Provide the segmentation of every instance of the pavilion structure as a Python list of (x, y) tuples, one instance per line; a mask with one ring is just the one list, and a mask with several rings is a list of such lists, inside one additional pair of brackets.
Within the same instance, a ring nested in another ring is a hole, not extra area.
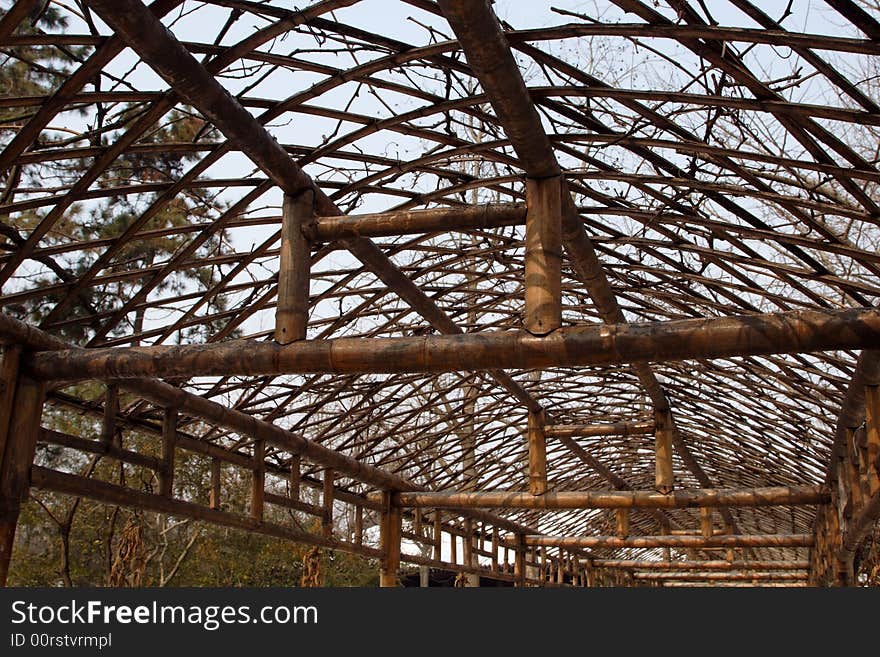
[[(37, 29), (44, 0), (16, 0), (0, 19), (0, 48), (8, 57), (38, 67), (36, 53), (72, 53), (46, 94), (1, 96), (0, 301), (0, 581), (6, 582), (21, 505), (35, 489), (182, 517), (377, 559), (382, 586), (397, 586), (402, 563), (457, 572), (467, 583), (490, 577), (516, 586), (855, 585), (866, 582), (880, 514), (880, 204), (877, 144), (880, 95), (867, 70), (880, 54), (880, 13), (855, 0), (825, 0), (823, 20), (804, 25), (750, 1), (610, 0), (598, 15), (558, 10), (555, 22), (521, 26), (506, 4), (479, 0), (322, 0), (298, 4), (244, 0), (82, 0), (63, 33)], [(46, 447), (75, 457), (98, 454), (149, 476), (109, 481), (45, 463)], [(111, 233), (85, 236), (70, 227), (77, 214), (119, 197), (140, 209)], [(161, 156), (185, 163), (148, 179), (106, 175), (123, 161)], [(179, 494), (183, 453), (211, 464), (203, 497)], [(197, 195), (224, 200), (182, 224), (157, 220)], [(134, 248), (161, 237), (175, 244), (147, 268), (128, 264)], [(232, 471), (252, 482), (246, 507), (227, 504), (222, 475)], [(175, 114), (198, 119), (202, 128), (183, 141), (155, 128)], [(70, 435), (48, 422), (62, 412), (93, 418), (94, 434)], [(648, 58), (633, 74), (618, 75), (614, 66), (636, 52)], [(279, 509), (319, 520), (319, 532), (285, 520)], [(586, 46), (612, 56), (585, 59)]]

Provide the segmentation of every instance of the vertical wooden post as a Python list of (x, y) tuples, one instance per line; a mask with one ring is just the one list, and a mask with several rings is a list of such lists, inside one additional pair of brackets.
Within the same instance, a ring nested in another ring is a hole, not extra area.
[(540, 546), (540, 562), (541, 576), (542, 586), (545, 586), (548, 580), (548, 557), (547, 550), (546, 546)]
[(711, 538), (714, 532), (713, 528), (712, 509), (708, 507), (700, 507), (701, 525), (701, 533), (704, 538)]
[(294, 454), (291, 458), (290, 466), (289, 485), (289, 497), (294, 500), (300, 500), (301, 472), (301, 456), (298, 454)]
[(498, 555), (499, 549), (499, 535), (497, 527), (493, 526), (491, 544), (492, 548), (491, 566), (493, 571), (496, 572), (499, 570), (499, 559)]
[(441, 511), (435, 508), (433, 522), (433, 558), (438, 561), (442, 561), (442, 518)]
[(629, 534), (629, 509), (624, 508), (616, 509), (617, 534), (621, 539), (625, 539)]
[(846, 511), (846, 515), (850, 519), (856, 516), (863, 505), (862, 492), (861, 483), (859, 479), (858, 456), (858, 435), (859, 431), (856, 429), (846, 429), (847, 446), (844, 471), (847, 477), (849, 495), (852, 501)]
[(335, 474), (333, 468), (324, 469), (322, 504), (323, 502), (322, 528), (322, 535), (328, 538), (332, 536), (333, 520), (334, 488), (334, 482)]
[(15, 409), (15, 396), (17, 388), (20, 361), (22, 349), (17, 345), (7, 345), (3, 351), (3, 358), (0, 362), (0, 465), (3, 458), (10, 433), (10, 421)]
[(165, 497), (171, 497), (173, 493), (174, 472), (175, 464), (175, 448), (178, 420), (178, 410), (174, 408), (164, 408), (162, 436), (161, 465), (158, 475), (159, 485), (159, 494)]
[(309, 189), (296, 196), (285, 195), (283, 207), (275, 337), (277, 343), (284, 344), (305, 339), (308, 320), (311, 248), (309, 241), (303, 232), (303, 226), (312, 221), (314, 214), (314, 191)]
[(524, 328), (534, 335), (545, 335), (561, 326), (561, 280), (562, 236), (561, 227), (563, 206), (561, 176), (544, 179), (526, 179), (527, 212), (526, 221), (525, 265), (525, 301)]
[(221, 460), (213, 457), (211, 467), (211, 486), (209, 503), (211, 509), (220, 509), (221, 503)]
[(22, 502), (28, 498), (30, 483), (30, 473), (38, 437), (45, 393), (44, 384), (23, 375), (14, 374), (10, 376), (13, 360), (17, 371), (18, 359), (12, 355), (9, 368), (4, 357), (4, 399), (11, 383), (15, 388), (9, 414), (0, 417), (0, 424), (6, 425), (6, 435), (0, 468), (0, 585), (5, 587), (12, 553), (17, 523)]
[(657, 491), (666, 494), (671, 492), (674, 487), (674, 477), (672, 463), (672, 432), (673, 428), (671, 414), (667, 411), (655, 411), (655, 487)]
[(556, 584), (561, 587), (564, 583), (564, 559), (561, 552), (557, 562)]
[(867, 485), (869, 496), (880, 494), (880, 386), (868, 385), (866, 389), (866, 430), (867, 452)]
[(525, 540), (523, 534), (516, 534), (516, 542), (514, 560), (514, 565), (515, 587), (526, 587), (526, 566), (525, 562), (526, 554)]
[(464, 565), (468, 567), (473, 566), (473, 521), (469, 518), (465, 519), (464, 527), (465, 535), (463, 543), (463, 557)]
[(101, 438), (102, 442), (106, 448), (114, 443), (116, 434), (116, 419), (119, 408), (118, 390), (118, 386), (109, 383), (106, 388)]
[(586, 576), (586, 587), (596, 587), (596, 579), (595, 568), (591, 559), (585, 568)]
[(458, 539), (455, 533), (450, 533), (450, 562), (453, 564), (457, 564), (457, 541)]
[(402, 509), (391, 504), (391, 493), (386, 491), (383, 495), (383, 510), (380, 525), (380, 550), (382, 555), (380, 569), (380, 587), (396, 587), (398, 583), (397, 572), (399, 568), (401, 548), (402, 522)]
[(358, 545), (362, 545), (363, 539), (363, 507), (357, 505), (355, 515), (354, 542)]
[(546, 454), (545, 415), (543, 411), (538, 413), (530, 411), (528, 415), (529, 476), (529, 490), (532, 495), (543, 495), (547, 489)]
[(262, 520), (264, 508), (265, 480), (265, 440), (259, 439), (254, 442), (253, 451), (253, 466), (252, 479), (251, 502), (250, 509), (251, 517)]

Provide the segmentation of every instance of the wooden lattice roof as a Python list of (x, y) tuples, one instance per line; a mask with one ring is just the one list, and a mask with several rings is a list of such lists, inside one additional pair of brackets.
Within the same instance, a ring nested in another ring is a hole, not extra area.
[[(841, 0), (799, 2), (598, 0), (584, 3), (439, 3), (423, 0), (325, 0), (312, 3), (156, 0), (150, 5), (179, 51), (124, 31), (141, 29), (126, 2), (20, 2), (0, 18), (0, 44), (6, 62), (36, 82), (7, 86), (0, 97), (0, 275), (3, 312), (80, 347), (142, 347), (274, 340), (282, 195), (315, 183), (319, 215), (389, 213), (388, 230), (312, 239), (308, 339), (389, 338), (520, 330), (523, 322), (526, 179), (562, 174), (610, 289), (611, 305), (602, 303), (570, 251), (562, 259), (562, 327), (874, 307), (880, 294), (880, 172), (878, 168), (880, 9), (876, 3)], [(612, 365), (444, 372), (243, 374), (167, 379), (174, 385), (276, 425), (429, 490), (525, 490), (528, 484), (526, 432), (530, 407), (542, 407), (553, 425), (651, 422), (666, 403), (677, 427), (674, 469), (678, 488), (732, 488), (824, 484), (842, 408), (859, 352), (823, 351)], [(548, 483), (551, 490), (652, 489), (655, 483), (654, 438), (648, 433), (575, 438), (576, 445), (547, 438)], [(816, 516), (813, 506), (772, 506), (726, 510), (722, 523), (746, 533), (811, 534)], [(604, 510), (507, 510), (497, 513), (547, 534), (613, 534), (614, 517)], [(505, 91), (521, 83), (495, 58), (477, 61), (468, 46), (490, 49), (494, 26), (474, 17), (494, 10), (528, 95), (528, 108)], [(195, 439), (247, 451), (250, 439), (197, 418), (182, 417), (178, 427)], [(103, 388), (55, 388), (48, 397), (58, 407), (102, 409)], [(437, 209), (440, 222), (420, 232), (398, 231), (402, 211)], [(159, 421), (162, 409), (143, 401), (120, 410), (131, 426)], [(673, 530), (699, 527), (698, 509), (662, 511)], [(657, 513), (633, 514), (633, 534), (658, 534)], [(248, 116), (229, 114), (206, 80), (215, 81)], [(286, 469), (291, 453), (269, 445), (268, 461)], [(342, 476), (339, 488), (366, 495), (373, 487)], [(66, 23), (40, 21), (41, 10), (64, 16)], [(442, 228), (457, 214), (468, 217), (464, 227)], [(531, 110), (547, 140), (536, 135)], [(306, 477), (320, 472), (304, 460)]]

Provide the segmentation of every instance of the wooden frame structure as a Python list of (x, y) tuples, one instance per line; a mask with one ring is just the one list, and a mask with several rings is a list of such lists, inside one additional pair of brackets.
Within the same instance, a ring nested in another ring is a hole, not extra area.
[[(395, 586), (403, 562), (517, 585), (857, 584), (880, 517), (880, 273), (880, 170), (861, 147), (880, 123), (880, 92), (849, 80), (845, 71), (880, 54), (879, 18), (849, 0), (827, 0), (828, 9), (853, 29), (848, 38), (792, 29), (746, 0), (725, 0), (738, 17), (729, 26), (689, 0), (607, 0), (625, 21), (607, 22), (569, 12), (549, 27), (521, 29), (500, 22), (488, 0), (402, 0), (400, 9), (426, 30), (424, 44), (365, 29), (357, 0), (317, 0), (297, 12), (270, 1), (206, 0), (195, 10), (184, 0), (84, 0), (67, 33), (36, 29), (43, 2), (17, 0), (0, 18), (0, 49), (27, 66), (66, 48), (79, 49), (47, 94), (0, 97), (1, 252), (0, 257), (0, 584), (6, 581), (21, 504), (34, 489), (203, 521), (376, 559), (381, 586)], [(678, 89), (656, 80), (629, 85), (557, 53), (554, 44), (579, 41), (644, 45), (674, 69), (671, 47), (703, 68)], [(47, 447), (111, 459), (156, 479), (150, 491), (46, 466), (40, 455)], [(781, 82), (764, 79), (753, 49), (775, 59), (781, 47), (795, 54), (818, 93), (845, 98), (840, 106), (796, 102)], [(112, 215), (118, 197), (138, 209), (113, 232), (85, 237), (66, 226), (81, 208)], [(176, 476), (182, 452), (211, 462), (205, 499), (179, 497)], [(93, 417), (96, 435), (71, 435), (46, 425), (45, 405)], [(224, 500), (223, 467), (251, 477), (247, 509), (230, 509)], [(138, 181), (126, 163), (161, 155), (175, 164)], [(227, 21), (194, 42), (180, 36), (201, 13)], [(173, 242), (161, 258), (134, 267), (138, 243)], [(357, 62), (339, 63), (335, 48), (276, 47), (287, 39), (335, 44)], [(315, 533), (280, 520), (279, 508), (317, 520)], [(301, 75), (310, 83), (281, 92), (263, 80)], [(80, 109), (85, 127), (62, 139), (57, 132)], [(156, 450), (130, 449), (128, 431), (150, 436)], [(151, 70), (156, 80), (116, 72), (121, 61)], [(185, 141), (167, 137), (185, 120), (199, 125)], [(162, 223), (180, 205), (187, 221)], [(774, 147), (748, 141), (772, 134)], [(235, 67), (253, 71), (242, 84)], [(392, 158), (386, 145), (406, 143)]]

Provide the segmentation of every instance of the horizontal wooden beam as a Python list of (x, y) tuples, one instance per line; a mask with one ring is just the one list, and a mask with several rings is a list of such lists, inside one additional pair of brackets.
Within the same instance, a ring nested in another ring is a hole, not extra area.
[(627, 422), (601, 423), (582, 425), (547, 425), (544, 430), (548, 438), (556, 438), (565, 437), (569, 438), (584, 437), (619, 436), (636, 435), (645, 435), (652, 434), (655, 429), (654, 421)]
[[(161, 406), (178, 408), (180, 412), (253, 438), (262, 439), (292, 454), (301, 454), (314, 463), (333, 468), (338, 472), (381, 489), (416, 489), (415, 485), (400, 477), (319, 444), (300, 435), (236, 410), (227, 407), (164, 382), (152, 379), (136, 378), (118, 382), (121, 386), (149, 401)], [(90, 350), (78, 348), (51, 335), (5, 314), (0, 312), (0, 339), (45, 353), (89, 353)]]
[(665, 572), (663, 573), (634, 573), (633, 576), (635, 580), (664, 581), (672, 580), (679, 581), (703, 581), (707, 582), (726, 581), (806, 581), (807, 573), (767, 572), (728, 573), (714, 572)]
[[(370, 484), (380, 489), (407, 490), (416, 488), (415, 484), (395, 475), (332, 450), (268, 422), (224, 406), (161, 381), (150, 379), (127, 379), (120, 382), (121, 386), (156, 404), (175, 407), (181, 412), (252, 438), (264, 439), (293, 454), (301, 454), (314, 463), (330, 467), (361, 482)], [(0, 341), (18, 344), (35, 351), (76, 350), (74, 346), (41, 330), (0, 312)], [(250, 459), (213, 444), (178, 435), (177, 442), (179, 447), (232, 462), (245, 468), (254, 466)], [(531, 531), (527, 526), (478, 510), (466, 512), (474, 518), (505, 530), (520, 533)], [(351, 494), (335, 491), (336, 498), (354, 504), (363, 504), (369, 508), (376, 508), (371, 501), (345, 497)]]
[(158, 458), (121, 448), (117, 445), (108, 442), (91, 440), (45, 428), (41, 428), (38, 438), (38, 443), (58, 445), (84, 452), (105, 455), (111, 458), (130, 464), (148, 468), (157, 472), (161, 467), (161, 462)]
[[(759, 588), (763, 589), (770, 588), (805, 588), (810, 585), (806, 582), (783, 582), (761, 581), (756, 582), (748, 581), (740, 582), (714, 582), (710, 585), (714, 588)], [(678, 580), (667, 581), (662, 583), (662, 588), (705, 588), (708, 584), (704, 582), (685, 582)]]
[(210, 523), (332, 549), (337, 549), (377, 559), (381, 553), (375, 549), (309, 533), (296, 528), (265, 521), (248, 516), (223, 511), (187, 501), (175, 499), (120, 486), (95, 479), (90, 479), (34, 465), (31, 469), (31, 486), (34, 488), (83, 497), (107, 504), (146, 510)]
[(748, 507), (822, 504), (831, 500), (830, 491), (822, 486), (779, 487), (739, 489), (683, 489), (664, 494), (653, 491), (614, 490), (606, 491), (549, 492), (539, 495), (516, 491), (458, 492), (403, 492), (393, 495), (394, 504), (404, 507), (449, 508), (518, 508), (554, 510), (612, 508), (682, 508), (705, 507)]
[(651, 571), (683, 571), (700, 570), (705, 571), (788, 570), (807, 570), (809, 566), (809, 561), (727, 561), (723, 560), (699, 561), (658, 561), (636, 560), (593, 559), (588, 562), (592, 567), (599, 568)]
[(880, 309), (863, 308), (840, 311), (808, 311), (634, 324), (592, 325), (558, 329), (547, 336), (537, 337), (523, 331), (486, 332), (469, 334), (394, 338), (349, 338), (303, 341), (286, 345), (248, 340), (236, 340), (215, 344), (66, 350), (33, 354), (26, 362), (28, 372), (43, 380), (121, 379), (141, 377), (179, 377), (282, 374), (287, 373), (381, 373), (467, 371), (506, 368), (520, 369), (564, 366), (613, 365), (643, 361), (672, 361), (864, 348), (880, 346)]
[(705, 538), (701, 536), (650, 536), (630, 537), (623, 539), (613, 536), (568, 536), (526, 535), (524, 540), (527, 546), (536, 546), (570, 548), (612, 549), (629, 548), (725, 548), (748, 547), (752, 548), (767, 547), (809, 547), (813, 545), (814, 536), (809, 534), (763, 534), (759, 535), (724, 535)]
[(507, 203), (448, 207), (358, 215), (316, 217), (313, 222), (304, 226), (303, 231), (311, 241), (329, 241), (357, 237), (375, 237), (475, 229), (484, 229), (515, 225), (525, 225), (527, 205), (523, 203)]

